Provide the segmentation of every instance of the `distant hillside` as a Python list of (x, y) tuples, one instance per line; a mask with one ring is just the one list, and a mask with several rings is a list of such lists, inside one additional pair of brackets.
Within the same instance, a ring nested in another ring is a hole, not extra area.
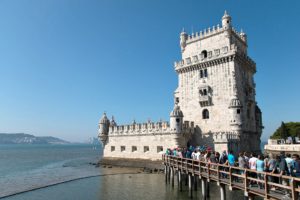
[(61, 139), (49, 136), (44, 136), (40, 137), (28, 134), (20, 133), (0, 133), (0, 144), (68, 144), (69, 142), (62, 140)]
[(286, 138), (291, 136), (294, 137), (300, 137), (300, 122), (290, 122), (286, 123), (282, 122), (281, 126), (275, 131), (271, 137), (271, 139), (286, 139)]

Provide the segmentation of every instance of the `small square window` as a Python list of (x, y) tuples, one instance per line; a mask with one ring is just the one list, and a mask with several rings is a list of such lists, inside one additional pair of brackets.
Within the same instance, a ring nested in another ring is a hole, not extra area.
[(208, 54), (208, 58), (211, 58), (212, 56), (212, 51), (209, 51)]
[(132, 152), (136, 152), (137, 150), (137, 146), (132, 146)]
[(220, 52), (220, 49), (215, 49), (217, 50), (214, 50), (216, 56), (219, 56)]
[(148, 152), (149, 150), (149, 146), (144, 146), (144, 152)]
[(157, 153), (163, 152), (163, 146), (157, 146)]
[(228, 47), (226, 46), (222, 48), (222, 51), (225, 55), (228, 51)]
[(193, 56), (193, 60), (194, 62), (198, 62), (198, 56), (196, 55), (197, 56)]
[(121, 146), (121, 152), (125, 151), (126, 149), (126, 147), (125, 146)]
[(204, 75), (203, 70), (200, 70), (200, 78), (203, 78)]
[(115, 146), (111, 146), (111, 152), (115, 151)]
[(237, 114), (240, 114), (241, 110), (239, 109), (237, 109)]
[(208, 76), (207, 69), (204, 69), (204, 77), (207, 77)]
[(186, 62), (187, 64), (191, 64), (191, 58), (186, 58)]

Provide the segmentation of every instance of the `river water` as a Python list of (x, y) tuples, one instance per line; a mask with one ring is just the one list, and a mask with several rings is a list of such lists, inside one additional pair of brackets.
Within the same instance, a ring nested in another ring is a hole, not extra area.
[[(156, 199), (158, 200), (189, 199), (186, 185), (181, 193), (175, 183), (175, 188), (165, 184), (164, 174), (151, 174), (137, 173), (138, 171), (134, 169), (122, 168), (98, 168), (88, 163), (95, 162), (100, 159), (101, 151), (98, 145), (97, 149), (90, 145), (5, 145), (0, 146), (0, 198), (4, 200), (69, 200), (142, 200), (149, 200)], [(220, 199), (219, 187), (212, 183), (210, 185), (210, 199)], [(227, 199), (243, 199), (243, 193), (238, 191), (233, 192), (227, 191)], [(197, 190), (199, 191), (194, 192), (192, 199), (201, 199), (200, 183)], [(19, 194), (7, 197), (2, 197), (16, 193), (21, 193)], [(33, 191), (26, 192), (28, 189)]]

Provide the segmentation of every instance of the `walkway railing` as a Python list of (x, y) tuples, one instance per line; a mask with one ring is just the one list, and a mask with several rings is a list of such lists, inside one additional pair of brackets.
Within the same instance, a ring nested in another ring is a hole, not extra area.
[[(197, 176), (201, 179), (204, 179), (208, 182), (213, 181), (217, 182), (218, 185), (229, 186), (229, 190), (233, 190), (235, 189), (244, 191), (245, 196), (251, 198), (255, 196), (259, 196), (268, 199), (298, 199), (298, 194), (300, 191), (300, 178), (295, 178), (295, 177), (277, 174), (265, 172), (259, 172), (255, 170), (248, 169), (225, 165), (214, 163), (210, 163), (202, 161), (185, 158), (163, 155), (162, 157), (166, 172), (166, 181), (168, 177), (170, 180), (170, 175), (174, 177), (175, 171), (181, 178), (181, 175), (186, 175)], [(171, 177), (173, 182), (172, 181), (172, 185), (174, 185), (174, 178)], [(193, 189), (190, 186), (189, 189)], [(223, 187), (224, 193), (225, 191)]]

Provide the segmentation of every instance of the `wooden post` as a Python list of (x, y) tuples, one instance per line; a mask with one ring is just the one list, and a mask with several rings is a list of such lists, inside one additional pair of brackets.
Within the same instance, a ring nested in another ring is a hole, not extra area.
[(206, 185), (207, 187), (206, 183), (207, 183), (205, 179), (203, 177), (201, 180), (201, 187), (202, 195), (202, 199), (205, 200), (207, 199), (207, 195), (206, 192), (207, 192)]
[(244, 193), (245, 197), (249, 198), (248, 197), (248, 180), (247, 179), (248, 173), (246, 168), (244, 171)]
[(232, 174), (232, 169), (233, 168), (229, 167), (229, 190), (232, 191), (232, 183), (233, 179)]
[(175, 168), (171, 167), (171, 184), (173, 188), (174, 186), (174, 169)]
[(265, 199), (268, 199), (269, 190), (268, 181), (268, 174), (266, 173), (264, 173), (264, 185), (265, 195)]
[(206, 181), (206, 197), (209, 198), (210, 196), (210, 182)]
[(182, 175), (181, 171), (178, 171), (178, 175), (177, 173), (178, 179), (178, 187), (181, 192), (182, 190)]
[(291, 180), (291, 184), (292, 190), (291, 191), (292, 195), (292, 199), (298, 199), (298, 195), (299, 196), (297, 191), (295, 191), (295, 189), (297, 185), (295, 180), (294, 179), (293, 177)]
[(197, 191), (197, 184), (198, 180), (197, 176), (194, 175), (193, 177), (194, 185), (194, 190)]
[(171, 177), (171, 168), (172, 167), (168, 166), (168, 183), (170, 183)]
[(186, 172), (185, 177), (185, 186), (189, 185), (188, 184), (188, 174)]
[(168, 168), (166, 164), (165, 166), (165, 181), (167, 184), (168, 180)]
[(226, 195), (225, 184), (220, 184), (220, 195), (221, 199), (220, 197), (221, 200), (226, 200)]
[(217, 166), (217, 180), (218, 178), (217, 184), (220, 184), (220, 174), (219, 169), (220, 171), (219, 166), (218, 164)]
[(192, 197), (192, 175), (190, 174), (188, 174), (188, 181), (189, 193), (189, 197)]

